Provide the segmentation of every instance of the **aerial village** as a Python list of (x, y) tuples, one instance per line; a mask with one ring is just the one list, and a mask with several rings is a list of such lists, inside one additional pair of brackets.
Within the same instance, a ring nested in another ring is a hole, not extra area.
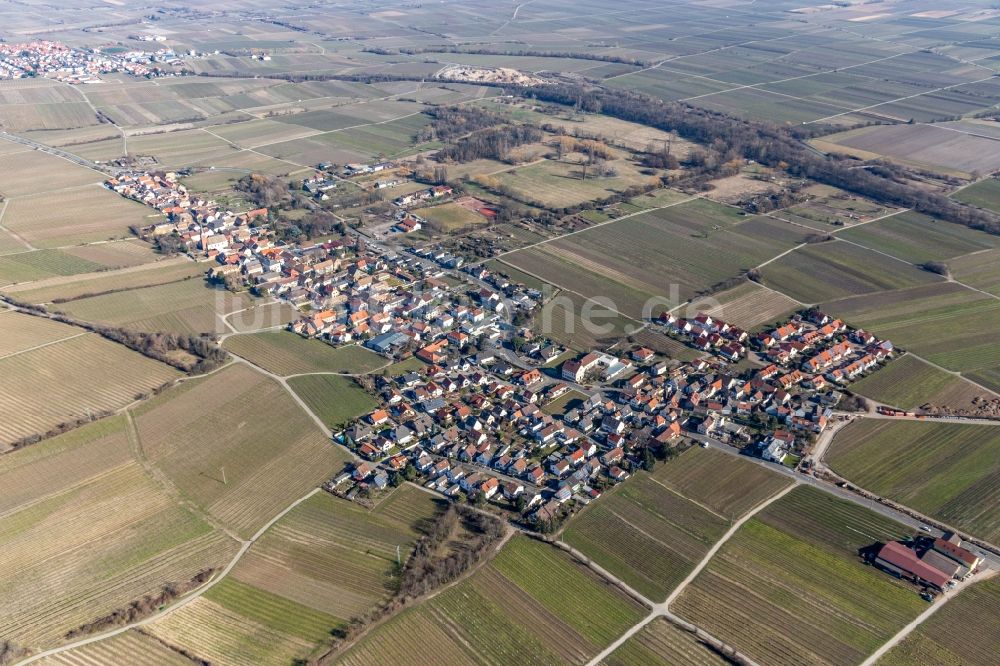
[(133, 50), (113, 53), (104, 53), (95, 49), (77, 49), (52, 41), (38, 40), (24, 43), (0, 43), (0, 80), (27, 78), (41, 76), (72, 84), (103, 83), (99, 75), (113, 73), (123, 73), (138, 77), (150, 78), (174, 74), (168, 66), (180, 61), (172, 50), (164, 48), (152, 53), (139, 50)]
[[(130, 173), (107, 180), (106, 187), (158, 210), (167, 218), (141, 231), (148, 239), (175, 238), (187, 252), (208, 260), (208, 278), (293, 305), (303, 314), (287, 326), (294, 333), (335, 346), (361, 345), (393, 361), (418, 358), (418, 368), (394, 378), (378, 377), (367, 389), (379, 399), (380, 407), (334, 435), (363, 460), (326, 484), (329, 490), (360, 501), (399, 482), (403, 473), (448, 496), (501, 504), (529, 525), (551, 530), (572, 512), (599, 497), (602, 490), (685, 444), (733, 446), (769, 462), (795, 467), (810, 444), (830, 425), (842, 388), (892, 357), (893, 345), (815, 310), (796, 314), (779, 326), (753, 334), (704, 313), (685, 319), (667, 310), (648, 323), (651, 328), (703, 354), (683, 363), (636, 344), (577, 356), (524, 326), (542, 307), (542, 294), (462, 256), (432, 247), (397, 249), (349, 237), (306, 245), (278, 242), (267, 225), (268, 210), (230, 211), (187, 191), (174, 173)], [(316, 199), (337, 186), (337, 179), (389, 170), (382, 164), (347, 166), (336, 176), (327, 164), (301, 184)], [(451, 195), (450, 188), (432, 187), (396, 200), (395, 230), (420, 221), (406, 206)]]

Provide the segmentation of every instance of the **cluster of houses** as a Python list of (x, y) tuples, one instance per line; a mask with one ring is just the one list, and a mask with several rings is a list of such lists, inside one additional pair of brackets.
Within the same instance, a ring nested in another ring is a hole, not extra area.
[(438, 185), (432, 187), (398, 197), (391, 202), (398, 207), (403, 207), (422, 202), (435, 199), (452, 194), (453, 188), (447, 185)]
[(167, 62), (167, 54), (158, 52), (153, 54), (137, 51), (109, 54), (90, 49), (85, 50), (72, 48), (60, 43), (44, 40), (22, 43), (0, 43), (0, 79), (14, 79), (43, 76), (73, 84), (102, 82), (99, 75), (111, 73), (124, 73), (134, 76), (148, 78), (173, 74), (170, 70), (159, 67), (156, 62)]
[(936, 591), (941, 591), (953, 585), (953, 581), (963, 579), (975, 572), (982, 562), (981, 558), (969, 550), (963, 547), (961, 538), (953, 533), (946, 533), (940, 538), (919, 538), (910, 543), (895, 541), (889, 542), (881, 546), (873, 558), (874, 564), (883, 570), (895, 576)]

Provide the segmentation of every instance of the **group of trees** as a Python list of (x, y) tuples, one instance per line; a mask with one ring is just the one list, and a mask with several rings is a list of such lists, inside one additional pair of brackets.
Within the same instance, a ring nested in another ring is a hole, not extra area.
[[(399, 48), (398, 53), (413, 55), (429, 53), (452, 53), (481, 55), (535, 57), (575, 59), (624, 64), (636, 66), (650, 66), (653, 61), (623, 56), (585, 52), (550, 51), (527, 49), (466, 48), (455, 46), (439, 46)], [(371, 52), (381, 52), (387, 54), (392, 52), (385, 49), (372, 49)]]
[(477, 131), (440, 150), (435, 156), (438, 161), (466, 162), (478, 159), (506, 160), (511, 149), (518, 146), (539, 141), (543, 138), (542, 130), (528, 125), (505, 125), (505, 126)]
[(443, 141), (449, 141), (469, 133), (506, 123), (506, 119), (503, 115), (477, 106), (469, 105), (465, 106), (449, 106), (437, 107), (427, 112), (433, 119), (432, 123), (419, 131), (415, 138), (418, 143), (423, 143), (437, 139)]
[(345, 224), (329, 211), (320, 209), (311, 211), (298, 220), (289, 220), (280, 216), (274, 223), (275, 234), (278, 239), (288, 242), (293, 242), (306, 240), (335, 233), (342, 235), (346, 234), (347, 228)]
[(276, 177), (270, 175), (254, 172), (243, 177), (236, 183), (236, 190), (248, 194), (251, 201), (260, 208), (272, 208), (291, 200), (291, 195), (287, 183)]
[(815, 128), (783, 127), (763, 122), (746, 120), (679, 103), (666, 102), (639, 92), (573, 84), (559, 84), (546, 86), (516, 88), (518, 94), (548, 102), (563, 104), (668, 131), (676, 131), (682, 138), (701, 144), (706, 156), (706, 166), (713, 165), (719, 170), (735, 159), (751, 159), (768, 166), (784, 168), (794, 177), (807, 178), (891, 205), (908, 208), (953, 222), (992, 233), (1000, 233), (1000, 216), (953, 200), (942, 194), (926, 190), (903, 178), (895, 178), (899, 173), (890, 169), (858, 168), (857, 162), (817, 154), (802, 142), (819, 130)]

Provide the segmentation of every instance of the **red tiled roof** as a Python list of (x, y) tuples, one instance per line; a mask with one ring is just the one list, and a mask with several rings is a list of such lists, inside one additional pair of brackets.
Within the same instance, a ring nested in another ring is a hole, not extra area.
[(943, 588), (950, 579), (948, 575), (919, 559), (914, 551), (899, 542), (889, 542), (879, 551), (878, 558), (939, 588)]

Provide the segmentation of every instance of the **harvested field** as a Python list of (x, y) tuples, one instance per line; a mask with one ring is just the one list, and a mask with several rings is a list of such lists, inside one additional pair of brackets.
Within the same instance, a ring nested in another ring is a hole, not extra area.
[(455, 203), (448, 203), (443, 205), (420, 209), (417, 213), (428, 221), (428, 227), (433, 231), (446, 233), (465, 229), (487, 223), (487, 218), (474, 211)]
[[(763, 324), (776, 321), (801, 307), (798, 302), (779, 292), (771, 290), (751, 281), (746, 281), (738, 286), (711, 296), (719, 305), (703, 311), (712, 316), (749, 331)], [(692, 312), (689, 307), (689, 316), (695, 316), (698, 312)]]
[(565, 161), (546, 160), (500, 173), (493, 176), (513, 192), (513, 196), (519, 200), (549, 208), (565, 208), (619, 193), (634, 185), (644, 184), (649, 179), (632, 163), (624, 159), (616, 159), (608, 162), (615, 168), (618, 175), (611, 177), (595, 177), (589, 174), (586, 179), (582, 177), (582, 167), (572, 160), (583, 161), (583, 155), (568, 155)]
[(60, 309), (75, 317), (89, 321), (153, 332), (200, 333), (220, 334), (228, 332), (217, 315), (241, 309), (251, 304), (252, 298), (244, 294), (233, 294), (196, 278), (79, 299), (60, 305)]
[(957, 377), (932, 366), (910, 354), (906, 354), (849, 387), (851, 391), (879, 402), (908, 410), (928, 406), (928, 411), (972, 414), (978, 411), (972, 401), (978, 397), (990, 397), (986, 392)]
[(232, 336), (226, 339), (224, 347), (233, 353), (273, 373), (284, 376), (321, 372), (363, 374), (376, 370), (387, 364), (385, 359), (362, 347), (353, 345), (337, 348), (318, 340), (306, 339), (288, 331), (274, 331)]
[(68, 277), (57, 277), (5, 289), (9, 293), (21, 300), (33, 303), (50, 303), (57, 300), (74, 300), (108, 292), (154, 286), (192, 278), (200, 278), (204, 272), (204, 267), (185, 259), (178, 259), (142, 265), (138, 267), (109, 273), (105, 271)]
[(3, 219), (3, 225), (38, 248), (48, 248), (130, 237), (129, 225), (143, 226), (151, 222), (147, 219), (151, 210), (139, 203), (130, 201), (102, 187), (91, 185), (78, 188), (34, 196), (19, 197), (10, 201)]
[(535, 321), (535, 331), (573, 349), (580, 351), (587, 351), (595, 348), (609, 346), (624, 337), (636, 332), (642, 324), (634, 319), (624, 317), (599, 303), (570, 292), (563, 291), (557, 293), (555, 297), (545, 303)]
[[(175, 369), (79, 328), (58, 324), (52, 327), (46, 323), (44, 336), (63, 340), (41, 347), (24, 347), (23, 335), (20, 350), (0, 358), (0, 374), (6, 381), (0, 383), (0, 421), (5, 425), (0, 431), (0, 445), (7, 445), (20, 438), (35, 434), (44, 434), (61, 423), (83, 418), (90, 414), (105, 410), (116, 410), (132, 402), (138, 394), (147, 392), (181, 376)], [(7, 318), (20, 316), (8, 313), (0, 315), (0, 325), (22, 327), (23, 319), (12, 323)], [(38, 325), (29, 324), (26, 331), (38, 331)]]
[[(48, 154), (29, 149), (4, 156), (4, 168), (0, 175), (0, 195), (9, 198), (31, 195), (90, 184), (97, 184), (103, 181), (104, 175), (100, 173)], [(39, 174), (45, 174), (43, 183), (39, 184)]]
[(374, 410), (379, 404), (375, 398), (369, 395), (350, 378), (337, 375), (306, 375), (295, 377), (289, 380), (289, 385), (320, 419), (332, 430), (337, 430), (347, 425), (350, 421)]
[(68, 255), (102, 264), (109, 269), (127, 268), (155, 262), (164, 258), (162, 255), (156, 254), (148, 243), (137, 239), (85, 245), (75, 247), (68, 247), (63, 250)]
[(260, 305), (254, 305), (243, 311), (239, 311), (225, 317), (226, 321), (237, 331), (243, 333), (255, 332), (257, 330), (282, 326), (296, 319), (301, 314), (295, 307), (286, 302), (274, 302)]
[(238, 544), (187, 511), (144, 472), (133, 456), (124, 418), (114, 416), (0, 458), (0, 481), (5, 489), (0, 522), (0, 634), (24, 647), (45, 648), (64, 642), (64, 633), (148, 594), (158, 592), (166, 583), (186, 581), (206, 567), (220, 567), (231, 558)]
[(873, 568), (864, 566), (857, 549), (908, 534), (907, 528), (858, 505), (807, 486), (800, 486), (745, 523), (715, 556), (672, 607), (675, 612), (763, 664), (856, 664), (876, 649), (925, 608), (915, 589)]
[(871, 126), (825, 137), (820, 141), (812, 142), (822, 150), (830, 150), (830, 145), (848, 148), (840, 151), (849, 153), (851, 148), (888, 157), (902, 163), (922, 168), (966, 175), (976, 172), (988, 173), (1000, 169), (1000, 151), (996, 139), (939, 128), (928, 124), (900, 124)]
[(721, 666), (730, 663), (713, 650), (704, 645), (692, 634), (678, 628), (663, 618), (656, 618), (600, 663), (604, 666)]
[(911, 507), (986, 540), (995, 541), (1000, 537), (1000, 429), (982, 425), (881, 420), (873, 419), (854, 422), (838, 433), (827, 457), (830, 465), (837, 473), (862, 487)]
[(900, 289), (940, 281), (939, 276), (906, 264), (887, 259), (882, 255), (848, 243), (830, 241), (803, 247), (765, 266), (761, 271), (764, 282), (768, 287), (782, 292), (803, 303), (814, 303), (871, 292)]
[(997, 237), (959, 225), (939, 220), (913, 212), (906, 212), (840, 233), (837, 238), (842, 238), (915, 264), (945, 260), (975, 252), (996, 247), (998, 241)]
[(927, 666), (989, 666), (994, 663), (1000, 650), (1000, 640), (993, 621), (1000, 612), (1000, 578), (994, 577), (966, 589), (918, 627), (876, 663), (880, 666), (906, 666), (917, 663)]
[[(422, 663), (479, 663), (495, 660), (498, 654), (514, 663), (583, 664), (630, 627), (645, 613), (644, 609), (554, 547), (517, 535), (503, 548), (498, 556), (468, 579), (422, 603), (409, 608), (376, 629), (342, 655), (336, 663), (357, 666), (407, 662)], [(404, 637), (420, 635), (426, 640), (409, 642)]]
[(347, 455), (333, 445), (279, 384), (239, 363), (198, 381), (189, 381), (164, 393), (136, 408), (136, 421), (142, 448), (147, 456), (184, 494), (244, 537), (253, 534), (262, 524), (293, 501), (341, 469)]
[(82, 330), (47, 319), (17, 312), (7, 309), (0, 309), (0, 359), (20, 353), (33, 348), (49, 345), (82, 334)]

